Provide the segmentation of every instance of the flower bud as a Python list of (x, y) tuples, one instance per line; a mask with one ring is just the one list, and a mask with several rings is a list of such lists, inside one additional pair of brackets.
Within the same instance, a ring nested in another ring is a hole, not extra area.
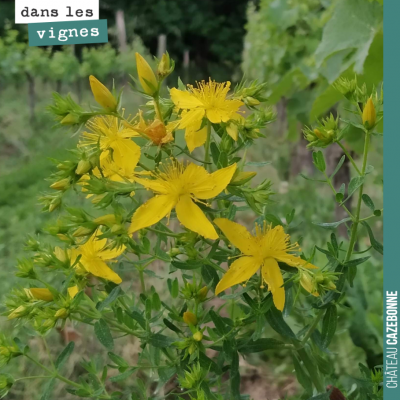
[(54, 198), (51, 202), (49, 206), (49, 212), (52, 212), (58, 208), (61, 204), (61, 199), (59, 197), (55, 197), (57, 198)]
[(76, 174), (79, 175), (83, 175), (90, 171), (92, 167), (90, 161), (86, 160), (80, 160), (75, 171)]
[(365, 127), (370, 130), (371, 129), (375, 126), (376, 120), (376, 112), (374, 104), (371, 97), (370, 97), (367, 102), (364, 108), (362, 116), (362, 120)]
[(114, 214), (108, 214), (99, 217), (92, 221), (96, 224), (101, 225), (106, 225), (113, 224), (116, 222), (116, 218)]
[(60, 122), (61, 125), (67, 125), (65, 126), (71, 125), (75, 125), (79, 123), (80, 121), (79, 115), (75, 113), (70, 113), (66, 115)]
[(55, 314), (55, 318), (63, 319), (67, 318), (69, 314), (67, 310), (68, 309), (62, 308), (58, 310)]
[(98, 80), (92, 75), (89, 78), (91, 89), (94, 97), (97, 103), (102, 106), (105, 110), (110, 111), (116, 111), (118, 105), (117, 101), (111, 92)]
[(197, 325), (197, 319), (196, 315), (189, 311), (185, 312), (184, 311), (183, 318), (184, 322), (189, 325)]
[(194, 335), (193, 333), (193, 338), (195, 341), (199, 342), (201, 341), (203, 337), (203, 333), (199, 331), (197, 331)]
[(204, 301), (206, 299), (208, 292), (208, 288), (209, 287), (205, 286), (199, 290), (197, 294), (197, 297), (199, 301)]
[(79, 227), (73, 234), (74, 237), (78, 237), (87, 236), (93, 233), (93, 229), (88, 228), (84, 227)]
[(179, 248), (171, 248), (168, 253), (171, 257), (177, 256), (177, 255), (181, 254), (181, 252)]
[(172, 73), (174, 69), (174, 65), (173, 60), (171, 64), (171, 60), (169, 56), (168, 52), (167, 52), (163, 54), (161, 59), (158, 65), (157, 72), (158, 76), (162, 78), (164, 78)]
[(26, 314), (27, 309), (26, 307), (21, 305), (21, 306), (18, 307), (9, 314), (8, 317), (9, 320), (21, 317)]
[(142, 87), (144, 92), (152, 97), (158, 90), (158, 82), (154, 73), (152, 69), (145, 59), (138, 53), (136, 53), (136, 60), (138, 76)]
[(230, 183), (228, 184), (235, 186), (240, 186), (246, 183), (252, 179), (253, 177), (257, 175), (257, 173), (255, 172), (242, 172), (237, 170), (234, 175)]
[(57, 190), (63, 190), (61, 191), (68, 189), (70, 186), (70, 178), (64, 178), (59, 181), (55, 182), (51, 185), (50, 184), (50, 188)]
[(42, 300), (48, 302), (52, 301), (54, 299), (53, 295), (48, 288), (30, 288), (29, 291), (33, 298), (37, 299), (38, 300)]
[(120, 224), (114, 224), (111, 228), (111, 233), (112, 233), (116, 234), (121, 233), (124, 231), (124, 226)]
[(259, 105), (260, 103), (260, 101), (250, 96), (243, 98), (245, 104), (250, 107)]

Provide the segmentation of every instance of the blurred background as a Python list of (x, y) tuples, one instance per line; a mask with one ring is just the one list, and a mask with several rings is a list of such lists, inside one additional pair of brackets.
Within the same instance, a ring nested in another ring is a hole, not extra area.
[[(71, 92), (75, 100), (85, 104), (95, 104), (89, 89), (88, 75), (93, 74), (110, 88), (114, 79), (117, 88), (124, 87), (123, 101), (128, 113), (135, 114), (142, 100), (129, 89), (130, 75), (136, 76), (135, 52), (139, 52), (155, 65), (152, 55), (160, 56), (166, 49), (176, 62), (176, 69), (166, 82), (168, 87), (176, 86), (179, 76), (185, 84), (209, 78), (237, 83), (244, 73), (247, 80), (257, 79), (268, 82), (269, 105), (277, 111), (277, 118), (247, 156), (253, 162), (268, 161), (270, 165), (259, 167), (254, 163), (258, 180), (271, 179), (276, 194), (268, 212), (282, 218), (296, 207), (297, 235), (303, 237), (305, 249), (310, 250), (313, 244), (324, 246), (331, 233), (312, 223), (340, 221), (343, 217), (328, 188), (303, 178), (298, 174), (315, 175), (311, 157), (301, 133), (303, 127), (331, 113), (350, 119), (345, 99), (329, 86), (340, 77), (356, 77), (371, 89), (375, 85), (379, 87), (383, 78), (382, 57), (382, 0), (140, 0), (100, 1), (100, 19), (108, 19), (109, 43), (104, 45), (82, 45), (48, 48), (27, 46), (27, 25), (14, 25), (14, 1), (0, 0), (0, 298), (18, 283), (13, 274), (16, 260), (22, 257), (27, 235), (46, 235), (46, 222), (55, 215), (41, 213), (37, 198), (49, 185), (45, 180), (53, 170), (52, 159), (63, 159), (77, 141), (77, 135), (53, 129), (53, 122), (46, 110), (51, 101), (51, 92), (56, 91), (64, 95)], [(357, 279), (340, 311), (339, 326), (335, 341), (330, 350), (335, 354), (334, 377), (348, 388), (352, 386), (352, 377), (358, 376), (358, 363), (362, 362), (371, 368), (382, 363), (382, 257), (377, 252), (359, 269)], [(284, 354), (270, 352), (242, 360), (242, 393), (249, 393), (254, 400), (296, 398), (297, 388), (290, 365)], [(368, 193), (378, 209), (382, 207), (382, 140), (374, 137), (370, 163), (375, 167), (369, 179), (373, 188)], [(356, 160), (362, 150), (362, 132), (353, 125), (346, 137), (346, 146)], [(39, 387), (42, 382), (31, 381), (28, 390), (21, 382), (7, 398), (24, 400), (41, 398), (32, 388)], [(329, 170), (334, 169), (342, 155), (341, 148), (332, 146), (325, 153)], [(352, 177), (352, 167), (346, 161), (333, 183), (338, 187)], [(79, 356), (97, 352), (99, 358), (106, 358), (101, 349), (83, 345)], [(139, 350), (137, 343), (125, 344), (122, 350), (126, 359)], [(377, 240), (382, 241), (381, 219), (370, 220)], [(368, 235), (361, 230), (360, 251), (370, 246)], [(55, 333), (50, 340), (61, 349), (66, 338)], [(12, 326), (0, 317), (1, 330), (10, 331)], [(55, 398), (69, 399), (62, 389), (57, 390)], [(347, 239), (347, 233), (342, 224), (337, 234)], [(14, 364), (14, 368), (29, 369), (25, 364)], [(74, 332), (78, 341), (83, 332)], [(35, 342), (40, 351), (42, 343)]]

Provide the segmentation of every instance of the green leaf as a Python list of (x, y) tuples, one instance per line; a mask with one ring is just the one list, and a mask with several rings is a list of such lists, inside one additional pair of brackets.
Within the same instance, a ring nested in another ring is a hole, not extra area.
[(188, 260), (184, 262), (176, 261), (172, 261), (171, 263), (175, 268), (183, 270), (192, 270), (200, 268), (203, 264), (203, 262), (198, 260)]
[(299, 361), (296, 355), (292, 353), (292, 358), (295, 370), (296, 376), (298, 381), (305, 390), (307, 394), (312, 394), (312, 383), (310, 378), (306, 372), (303, 366)]
[(316, 179), (308, 177), (305, 175), (301, 173), (298, 175), (301, 176), (303, 179), (311, 181), (320, 182), (325, 183), (326, 181), (327, 180)]
[(173, 281), (169, 278), (168, 277), (167, 283), (169, 291), (172, 297), (175, 298), (179, 295), (179, 285), (178, 280), (176, 277)]
[(164, 317), (163, 321), (167, 328), (168, 328), (173, 331), (177, 333), (182, 333), (182, 331), (176, 326), (171, 322), (165, 318)]
[(223, 320), (214, 310), (210, 310), (209, 313), (210, 316), (215, 326), (215, 327), (220, 335), (224, 335), (224, 334), (228, 333), (228, 331)]
[(57, 360), (55, 362), (55, 366), (57, 370), (61, 369), (72, 353), (74, 349), (75, 343), (73, 342), (71, 342), (67, 344), (67, 345), (59, 355), (57, 358)]
[(139, 312), (135, 311), (131, 312), (128, 312), (128, 315), (133, 319), (138, 322), (140, 326), (144, 329), (146, 329), (146, 321), (144, 317)]
[(337, 310), (336, 305), (330, 305), (327, 309), (322, 322), (321, 341), (323, 348), (327, 348), (331, 342), (334, 336), (336, 330), (337, 324)]
[(315, 53), (315, 57), (318, 67), (329, 56), (339, 51), (349, 49), (354, 51), (352, 58), (355, 63), (354, 69), (358, 73), (362, 72), (364, 63), (375, 35), (380, 28), (380, 24), (382, 20), (382, 7), (375, 1), (370, 2), (363, 0), (340, 0), (338, 4), (334, 9), (332, 17), (325, 26), (323, 33), (322, 39)]
[(201, 267), (201, 274), (203, 278), (207, 285), (211, 285), (214, 289), (219, 281), (219, 277), (217, 273), (214, 268), (206, 264)]
[(324, 228), (327, 229), (335, 229), (341, 224), (351, 220), (352, 219), (348, 217), (336, 222), (328, 223), (314, 223), (313, 221), (313, 224)]
[(320, 172), (324, 172), (326, 169), (326, 165), (324, 157), (322, 151), (312, 152), (313, 162), (316, 167)]
[(216, 374), (221, 374), (222, 372), (219, 366), (210, 358), (205, 354), (205, 353), (201, 352), (199, 354), (199, 362), (203, 369), (208, 371), (208, 370)]
[(117, 286), (109, 293), (108, 297), (101, 302), (97, 304), (96, 308), (100, 311), (104, 310), (104, 309), (110, 305), (122, 294), (123, 294), (122, 290), (120, 286)]
[(122, 373), (118, 375), (111, 377), (110, 380), (112, 382), (118, 382), (126, 380), (129, 377), (138, 369), (135, 367), (133, 367)]
[(107, 349), (112, 350), (114, 346), (114, 341), (110, 331), (109, 327), (106, 322), (102, 319), (101, 319), (95, 323), (94, 327), (94, 331), (97, 338), (101, 344), (107, 348)]
[(376, 240), (373, 234), (372, 230), (369, 225), (366, 221), (362, 221), (361, 223), (365, 226), (368, 232), (370, 240), (370, 242), (373, 248), (378, 252), (383, 255), (383, 245)]
[(166, 348), (171, 346), (176, 340), (175, 338), (171, 338), (161, 334), (152, 334), (147, 341), (149, 344), (155, 347), (160, 348)]
[(281, 219), (272, 214), (265, 214), (265, 218), (267, 221), (272, 223), (274, 227), (279, 225), (282, 226), (283, 226)]
[(365, 205), (373, 212), (374, 212), (375, 208), (375, 206), (372, 200), (367, 194), (363, 194), (362, 197), (362, 199)]
[(116, 354), (112, 352), (108, 352), (108, 355), (111, 360), (119, 367), (123, 367), (124, 368), (129, 367), (129, 365), (123, 358)]
[(363, 263), (369, 259), (370, 257), (368, 256), (366, 257), (360, 258), (352, 260), (349, 261), (344, 264), (345, 267), (353, 267)]
[(216, 143), (214, 142), (213, 141), (210, 145), (210, 148), (213, 161), (216, 166), (217, 164), (220, 156), (220, 152)]
[(235, 400), (241, 400), (240, 389), (240, 383), (239, 362), (239, 357), (238, 353), (235, 348), (231, 350), (233, 350), (231, 366), (230, 367), (230, 392), (231, 394), (230, 399)]
[(344, 162), (346, 157), (345, 156), (344, 154), (339, 161), (339, 162), (336, 167), (332, 174), (331, 173), (330, 179), (332, 179), (340, 169), (342, 166)]
[(276, 339), (272, 338), (261, 338), (257, 340), (250, 340), (243, 343), (243, 341), (238, 341), (238, 350), (242, 353), (254, 353), (272, 349), (277, 349), (285, 347), (285, 343)]
[(159, 296), (157, 292), (153, 293), (151, 303), (153, 310), (158, 311), (162, 310), (161, 309), (161, 301)]
[(277, 332), (283, 336), (294, 339), (296, 339), (296, 336), (292, 330), (289, 326), (284, 320), (281, 311), (277, 310), (275, 306), (273, 304), (270, 309), (265, 315), (268, 322), (272, 328), (273, 329)]
[(56, 382), (56, 380), (55, 378), (51, 378), (45, 385), (43, 395), (42, 393), (41, 400), (51, 400), (51, 395)]
[(360, 176), (352, 178), (348, 186), (348, 196), (346, 200), (350, 198), (354, 193), (364, 182), (365, 178), (363, 176)]

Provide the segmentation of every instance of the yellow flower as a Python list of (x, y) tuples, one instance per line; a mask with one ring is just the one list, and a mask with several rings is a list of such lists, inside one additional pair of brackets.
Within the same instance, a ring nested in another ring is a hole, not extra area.
[(98, 104), (99, 104), (105, 109), (109, 111), (115, 111), (117, 108), (117, 101), (110, 91), (96, 78), (92, 75), (90, 75), (89, 79), (92, 92), (95, 99)]
[(75, 249), (71, 249), (69, 252), (69, 256), (71, 264), (74, 265), (80, 255), (80, 258), (75, 268), (81, 268), (85, 271), (93, 275), (113, 282), (117, 284), (122, 282), (121, 278), (107, 265), (105, 261), (109, 261), (115, 259), (125, 251), (125, 245), (111, 250), (107, 248), (107, 239), (97, 239), (101, 234), (101, 230), (97, 230), (89, 239), (86, 243)]
[(137, 182), (156, 193), (157, 195), (138, 208), (132, 217), (132, 221), (129, 232), (132, 233), (152, 225), (156, 223), (169, 214), (175, 206), (178, 220), (187, 228), (207, 238), (213, 239), (217, 239), (218, 236), (212, 224), (206, 217), (203, 212), (195, 203), (196, 199), (204, 200), (213, 198), (223, 191), (229, 183), (236, 169), (236, 164), (227, 167), (210, 174), (202, 167), (190, 162), (186, 167), (182, 164), (176, 161), (172, 161), (164, 170), (153, 174), (154, 180), (140, 178), (136, 178)]
[(371, 129), (375, 126), (376, 120), (376, 112), (374, 104), (371, 97), (370, 97), (367, 102), (364, 108), (362, 116), (362, 120), (367, 129)]
[(31, 295), (34, 299), (41, 300), (49, 302), (53, 300), (53, 296), (49, 289), (45, 288), (29, 288), (31, 289), (27, 289)]
[(114, 150), (129, 150), (138, 157), (140, 157), (140, 148), (136, 143), (131, 140), (131, 138), (140, 136), (132, 127), (129, 123), (122, 121), (116, 117), (106, 115), (108, 116), (99, 116), (89, 121), (86, 125), (92, 132), (83, 132), (83, 140), (79, 144), (80, 148), (86, 146), (93, 147), (99, 145), (101, 150), (105, 151), (111, 148)]
[[(211, 123), (216, 123), (227, 122), (232, 119), (237, 119), (239, 114), (236, 113), (243, 104), (240, 100), (231, 100), (226, 98), (230, 87), (230, 82), (222, 83), (216, 83), (210, 79), (207, 83), (203, 81), (197, 84), (197, 89), (189, 85), (189, 91), (184, 91), (172, 88), (170, 92), (171, 98), (174, 103), (178, 108), (183, 110), (179, 124), (179, 128), (186, 129), (185, 134), (186, 142), (190, 151), (192, 151), (197, 147), (201, 146), (205, 143), (207, 135), (207, 126), (201, 128), (202, 124), (203, 118), (207, 118)], [(233, 139), (237, 141), (237, 132), (233, 129), (228, 131), (228, 134), (232, 135)]]
[(137, 69), (139, 80), (144, 91), (147, 95), (153, 96), (157, 92), (158, 88), (158, 82), (154, 73), (152, 69), (145, 59), (138, 53), (136, 53), (136, 59)]
[(288, 252), (300, 252), (298, 244), (289, 245), (290, 237), (284, 231), (282, 226), (273, 227), (264, 225), (263, 229), (256, 225), (256, 235), (254, 236), (243, 226), (224, 218), (218, 218), (213, 221), (221, 230), (230, 242), (242, 252), (242, 256), (233, 262), (229, 269), (217, 285), (215, 293), (217, 295), (228, 288), (248, 280), (261, 268), (262, 279), (267, 285), (273, 296), (273, 300), (276, 308), (282, 311), (285, 303), (285, 292), (282, 286), (284, 282), (278, 262), (282, 262), (294, 267), (299, 267), (313, 269), (318, 268), (299, 257)]

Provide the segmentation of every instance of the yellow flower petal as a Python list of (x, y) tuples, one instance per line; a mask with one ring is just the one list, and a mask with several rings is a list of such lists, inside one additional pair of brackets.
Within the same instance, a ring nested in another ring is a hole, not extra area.
[(244, 256), (240, 258), (233, 262), (229, 269), (225, 274), (218, 284), (216, 288), (215, 293), (217, 295), (223, 291), (235, 285), (246, 281), (252, 277), (257, 271), (260, 267), (260, 260), (253, 257)]
[(191, 109), (204, 106), (203, 105), (203, 103), (189, 92), (187, 91), (182, 91), (175, 88), (172, 88), (170, 91), (171, 100), (173, 101), (175, 105), (181, 109)]
[(206, 217), (202, 210), (193, 202), (189, 195), (186, 195), (181, 197), (176, 206), (176, 210), (177, 216), (180, 222), (187, 228), (201, 235), (206, 238), (213, 239), (217, 239), (218, 235), (210, 221)]
[(98, 253), (99, 257), (103, 260), (110, 260), (116, 258), (122, 254), (125, 250), (126, 248), (125, 246), (121, 246), (113, 249), (107, 249), (103, 250)]
[(216, 107), (206, 108), (206, 117), (213, 123), (226, 122), (231, 119), (232, 115), (236, 113), (239, 108), (243, 103), (237, 100), (225, 100), (222, 104), (218, 104)]
[(182, 116), (180, 120), (179, 127), (181, 129), (182, 129), (193, 126), (193, 125), (198, 126), (199, 122), (200, 124), (205, 114), (205, 110), (201, 108), (197, 108), (195, 109), (187, 111), (189, 112), (182, 113)]
[(218, 218), (213, 221), (221, 230), (230, 242), (241, 251), (244, 255), (255, 255), (258, 251), (257, 247), (256, 238), (250, 234), (247, 229), (243, 226), (239, 224), (229, 220), (225, 218)]
[(162, 181), (158, 180), (145, 179), (136, 177), (135, 181), (140, 184), (146, 188), (150, 189), (155, 192), (162, 194), (167, 194), (168, 192), (167, 188), (166, 187), (163, 183)]
[(49, 302), (53, 300), (53, 295), (48, 288), (30, 288), (29, 290), (31, 294), (35, 299)]
[(68, 293), (72, 300), (74, 298), (79, 291), (78, 286), (72, 286), (74, 287), (69, 287), (68, 289)]
[(228, 135), (232, 137), (233, 140), (237, 141), (238, 139), (238, 126), (236, 124), (230, 123), (226, 128)]
[(80, 262), (86, 271), (97, 277), (99, 277), (113, 282), (117, 284), (121, 284), (122, 280), (119, 275), (114, 272), (106, 263), (99, 258), (89, 259), (82, 257), (82, 260)]
[(261, 268), (263, 280), (268, 284), (268, 289), (272, 294), (275, 307), (282, 312), (284, 307), (285, 301), (285, 291), (282, 286), (284, 282), (281, 271), (278, 264), (276, 260), (270, 257), (264, 260), (264, 264)]
[(209, 199), (216, 196), (224, 190), (231, 180), (236, 170), (236, 164), (233, 164), (225, 168), (218, 170), (211, 174), (209, 174), (207, 178), (197, 182), (191, 189), (192, 193), (199, 199)]
[(199, 129), (201, 125), (201, 120), (200, 123), (191, 125), (186, 128), (185, 133), (185, 140), (189, 150), (191, 152), (196, 148), (201, 146), (206, 142), (207, 136), (207, 126), (205, 126), (201, 129)]
[(311, 264), (297, 256), (285, 253), (276, 253), (278, 254), (274, 254), (274, 258), (280, 262), (286, 263), (288, 265), (294, 267), (300, 267), (300, 266), (307, 269), (319, 269), (315, 265)]
[(132, 218), (131, 225), (129, 229), (129, 233), (135, 232), (141, 229), (152, 225), (160, 221), (164, 217), (171, 212), (172, 209), (175, 205), (177, 200), (175, 196), (167, 195), (157, 195), (149, 200), (144, 204), (137, 209)]

